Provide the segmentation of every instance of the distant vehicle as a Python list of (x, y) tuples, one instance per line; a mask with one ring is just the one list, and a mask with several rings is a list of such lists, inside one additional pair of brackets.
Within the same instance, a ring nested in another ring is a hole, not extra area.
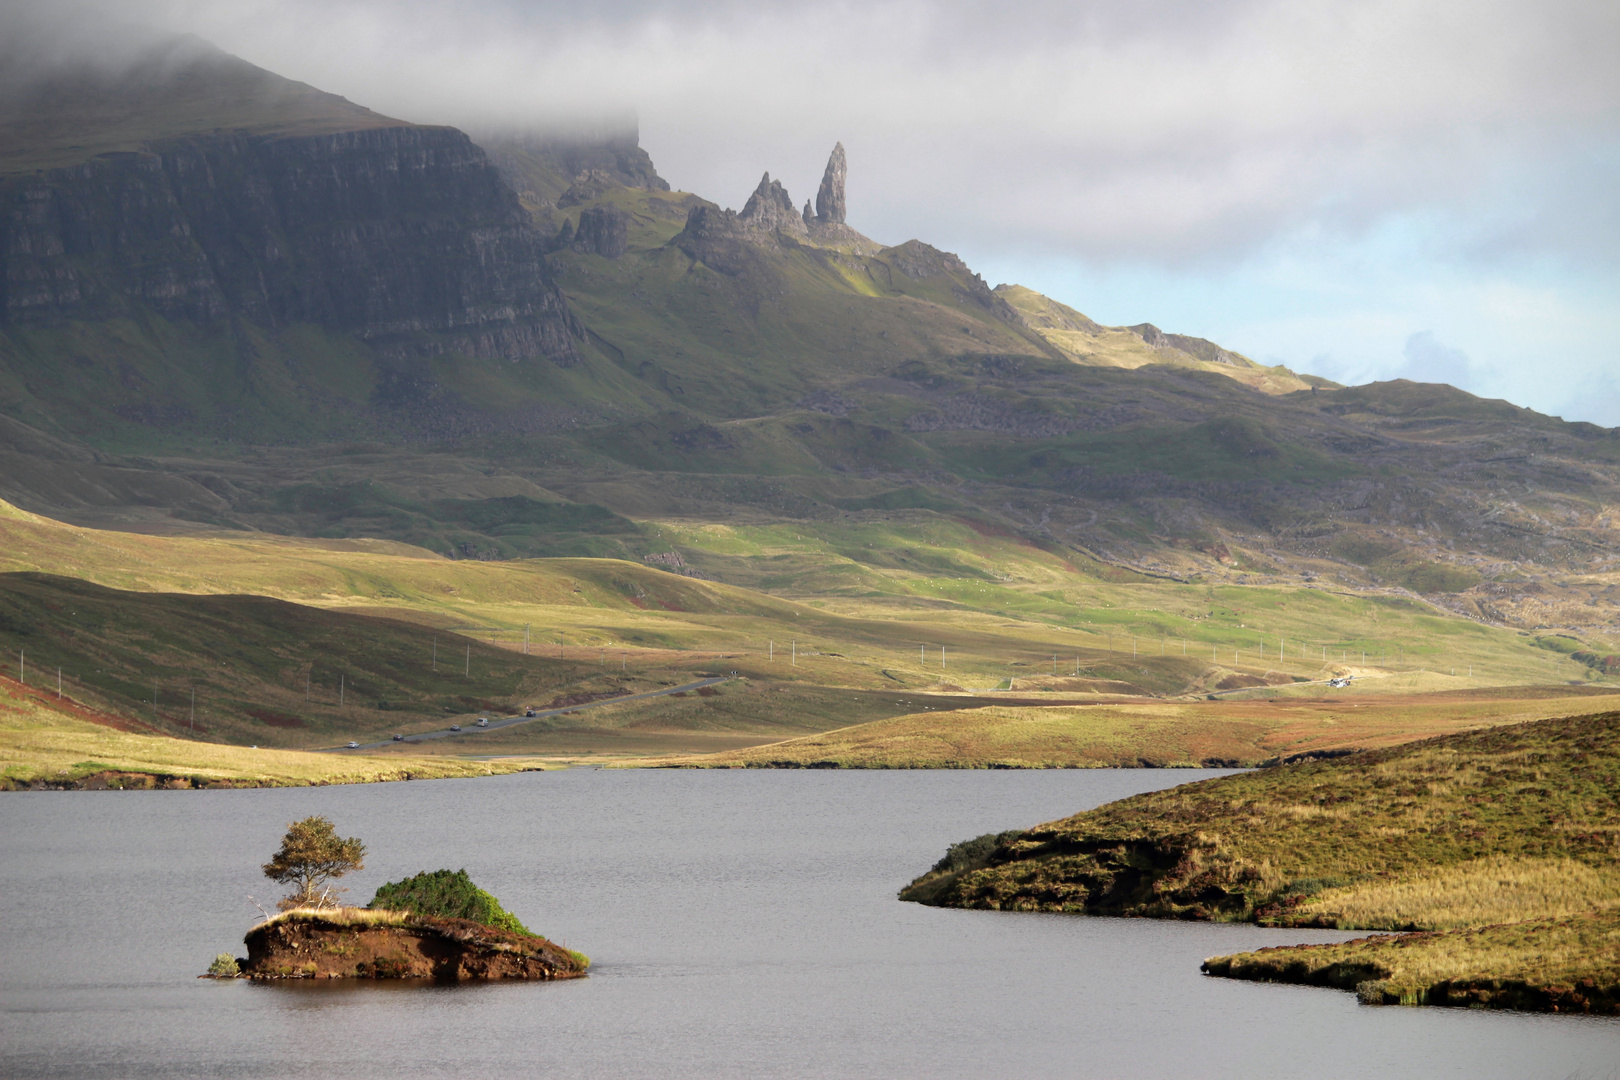
[(358, 748), (360, 744), (356, 741), (351, 741), (346, 744), (346, 748)]
[(477, 726), (482, 727), (487, 727), (490, 721), (486, 718), (480, 717), (477, 722)]
[(452, 724), (449, 729), (454, 732), (458, 732), (462, 730), (461, 726), (458, 724)]
[(531, 706), (525, 708), (524, 712), (524, 716), (528, 718), (536, 717), (536, 710)]
[(1343, 688), (1349, 686), (1352, 680), (1353, 676), (1345, 676), (1330, 679), (1328, 685), (1333, 688)]
[(404, 737), (403, 734), (397, 734), (397, 733), (392, 736), (393, 741), (403, 741)]

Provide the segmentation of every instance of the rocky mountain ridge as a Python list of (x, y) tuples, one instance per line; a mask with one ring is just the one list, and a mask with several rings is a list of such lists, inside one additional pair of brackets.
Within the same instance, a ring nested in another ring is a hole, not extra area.
[[(987, 285), (958, 257), (916, 240), (885, 248), (848, 225), (847, 154), (835, 147), (809, 214), (767, 175), (738, 214), (664, 183), (626, 125), (587, 137), (487, 135), (488, 154), (454, 129), (424, 128), (358, 111), (351, 131), (246, 128), (159, 138), (60, 168), (14, 173), (0, 181), (6, 281), (0, 332), (0, 494), (37, 511), (78, 521), (391, 537), (482, 557), (567, 553), (649, 554), (635, 520), (854, 522), (891, 515), (965, 515), (1036, 544), (1164, 577), (1410, 590), (1472, 618), (1531, 626), (1602, 624), (1618, 611), (1614, 435), (1432, 386), (1335, 387), (1151, 325), (1107, 327), (1028, 288)], [(728, 564), (713, 553), (682, 551), (687, 564), (724, 581)]]
[(168, 319), (207, 323), (239, 316), (271, 326), (304, 321), (352, 331), (399, 356), (452, 350), (479, 357), (575, 363), (578, 328), (546, 267), (542, 240), (480, 149), (455, 129), (403, 125), (321, 135), (268, 137), (237, 133), (183, 138), (140, 151), (102, 155), (86, 163), (0, 180), (1, 321), (21, 325), (125, 316), (136, 306)]

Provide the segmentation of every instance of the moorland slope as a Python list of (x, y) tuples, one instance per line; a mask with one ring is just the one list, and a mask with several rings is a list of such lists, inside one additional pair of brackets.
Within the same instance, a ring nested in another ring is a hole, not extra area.
[(588, 133), (460, 132), (390, 120), (205, 48), (169, 42), (113, 80), (51, 75), (39, 92), (74, 116), (74, 164), (44, 129), (6, 129), (7, 206), (56, 206), (51, 215), (7, 217), (5, 308), (0, 321), (0, 496), (84, 524), (397, 539), (457, 558), (569, 555), (678, 558), (690, 571), (791, 596), (880, 588), (909, 551), (943, 549), (934, 566), (959, 582), (1003, 573), (954, 556), (990, 533), (1098, 573), (1293, 588), (1310, 584), (1412, 595), (1482, 623), (1609, 634), (1620, 599), (1614, 503), (1620, 447), (1615, 434), (1439, 387), (1394, 383), (1347, 389), (1254, 363), (1214, 343), (1144, 324), (1109, 328), (1028, 289), (987, 286), (957, 257), (917, 240), (888, 244), (863, 237), (840, 186), (848, 161), (829, 169), (827, 213), (798, 214), (782, 185), (767, 178), (736, 213), (664, 183), (628, 125)]
[(1261, 922), (1265, 924), (1433, 932), (1420, 939), (1265, 951), (1208, 961), (1211, 973), (1362, 988), (1373, 999), (1548, 1009), (1571, 1000), (1602, 1012), (1620, 1007), (1620, 947), (1612, 928), (1620, 887), (1620, 713), (1605, 712), (1456, 734), (1331, 760), (1288, 765), (1136, 796), (1048, 824), (962, 843), (900, 893), (903, 899), (945, 906)]

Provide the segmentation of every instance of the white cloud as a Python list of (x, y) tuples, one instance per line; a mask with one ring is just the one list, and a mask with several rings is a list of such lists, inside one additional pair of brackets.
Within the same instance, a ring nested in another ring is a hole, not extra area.
[[(989, 2), (717, 0), (700, 4), (653, 0), (487, 0), (87, 0), (115, 13), (195, 32), (250, 60), (405, 119), (440, 122), (531, 121), (635, 109), (658, 168), (677, 185), (737, 207), (767, 168), (800, 200), (813, 194), (828, 148), (841, 138), (850, 152), (850, 222), (882, 241), (919, 237), (959, 252), (994, 278), (1031, 283), (1107, 321), (1152, 321), (1307, 370), (1319, 356), (1355, 377), (1387, 377), (1405, 366), (1414, 334), (1468, 355), (1467, 388), (1553, 408), (1564, 391), (1619, 365), (1613, 298), (1620, 272), (1620, 13), (1613, 0), (1193, 0)], [(1600, 391), (1576, 404), (1606, 409)]]
[[(794, 195), (810, 194), (828, 147), (838, 138), (851, 150), (854, 223), (891, 239), (949, 228), (948, 242), (1166, 262), (1231, 259), (1305, 226), (1356, 233), (1392, 213), (1442, 213), (1459, 249), (1478, 253), (1552, 245), (1615, 257), (1617, 211), (1610, 159), (1591, 147), (1620, 148), (1620, 7), (1606, 0), (1481, 0), (1418, 4), (1388, 0), (998, 4), (876, 0), (866, 3), (499, 2), (473, 6), (448, 0), (123, 0), (116, 6), (199, 32), (247, 58), (405, 118), (457, 122), (636, 107), (660, 166), (679, 184), (723, 201), (741, 202), (763, 169), (788, 177)], [(1562, 228), (1570, 189), (1583, 192), (1585, 230)]]

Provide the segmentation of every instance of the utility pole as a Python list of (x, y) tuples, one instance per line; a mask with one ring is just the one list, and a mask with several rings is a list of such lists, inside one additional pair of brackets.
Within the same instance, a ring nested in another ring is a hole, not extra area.
[(774, 663), (774, 639), (768, 641), (768, 661)]
[(466, 647), (466, 654), (464, 672), (464, 677), (470, 677), (470, 641)]
[(1054, 679), (1056, 677), (1056, 673), (1057, 669), (1056, 664), (1056, 656), (1054, 653), (1052, 656), (1052, 667)]
[(790, 646), (791, 651), (790, 656), (791, 666), (796, 667), (796, 639), (791, 641)]
[(925, 654), (926, 650), (926, 645), (919, 645), (919, 667), (925, 666), (926, 662), (926, 658)]
[(434, 634), (433, 640), (432, 663), (432, 670), (436, 673), (437, 643), (437, 638)]
[(623, 671), (627, 670), (627, 652), (621, 651), (621, 670)]
[(941, 648), (941, 660), (942, 672), (946, 667), (946, 647), (942, 645)]
[(60, 701), (62, 695), (62, 671), (60, 667), (58, 669), (58, 680), (57, 696)]
[(530, 624), (526, 622), (524, 633), (525, 633), (524, 642), (524, 654), (529, 656), (530, 650)]

